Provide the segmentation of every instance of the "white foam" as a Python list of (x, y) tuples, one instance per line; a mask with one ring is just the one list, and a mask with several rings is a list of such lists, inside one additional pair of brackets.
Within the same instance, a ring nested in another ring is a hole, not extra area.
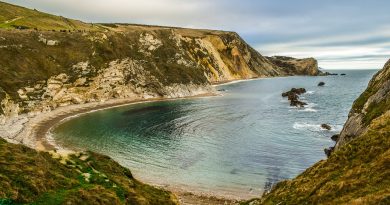
[(321, 125), (312, 124), (308, 123), (303, 123), (295, 122), (293, 126), (294, 129), (301, 130), (318, 131), (324, 130), (325, 129), (321, 128)]
[(310, 95), (315, 93), (315, 91), (307, 91), (306, 94)]
[(307, 104), (303, 109), (299, 109), (300, 112), (317, 112), (317, 110), (313, 108), (316, 107), (317, 104), (315, 103), (307, 103)]
[[(304, 130), (317, 132), (324, 131), (328, 131), (327, 129), (322, 128), (320, 124), (313, 124), (302, 122), (296, 122), (293, 124), (293, 128), (299, 130)], [(342, 127), (343, 126), (335, 125), (337, 126), (329, 125), (331, 126), (331, 130), (330, 131), (341, 131)]]
[(313, 108), (306, 108), (302, 110), (300, 110), (298, 111), (305, 112), (317, 112), (317, 110)]

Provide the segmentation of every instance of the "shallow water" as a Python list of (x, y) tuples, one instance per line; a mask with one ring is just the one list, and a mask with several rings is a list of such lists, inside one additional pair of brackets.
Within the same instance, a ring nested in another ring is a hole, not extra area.
[[(226, 89), (224, 96), (148, 103), (124, 106), (90, 113), (64, 122), (52, 130), (53, 137), (61, 146), (91, 150), (111, 156), (125, 166), (130, 168), (135, 176), (147, 182), (181, 188), (187, 191), (210, 193), (218, 196), (247, 198), (260, 195), (266, 185), (283, 179), (292, 178), (319, 160), (326, 158), (322, 149), (334, 145), (329, 137), (341, 130), (353, 102), (365, 88), (370, 78), (377, 71), (369, 70), (358, 71), (336, 71), (340, 73), (346, 73), (346, 76), (306, 77), (273, 78), (248, 81), (219, 86), (218, 89)], [(286, 98), (281, 98), (281, 93), (293, 87), (304, 87), (308, 92), (300, 97), (310, 104), (305, 108), (291, 108)], [(332, 126), (331, 132), (320, 128), (321, 123), (327, 123)], [(323, 80), (326, 84), (323, 88), (316, 85)]]

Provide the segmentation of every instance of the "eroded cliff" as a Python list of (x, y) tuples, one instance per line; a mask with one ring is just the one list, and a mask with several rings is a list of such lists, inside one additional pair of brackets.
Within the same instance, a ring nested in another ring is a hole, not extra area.
[(319, 75), (323, 75), (325, 74), (318, 69), (318, 64), (317, 60), (313, 58), (309, 58), (299, 59), (290, 57), (280, 56), (273, 56), (271, 57), (267, 57), (268, 61), (269, 60), (275, 65), (279, 67), (286, 68), (285, 71), (286, 72), (291, 75), (309, 75), (314, 76)]
[[(74, 20), (0, 2), (0, 126), (0, 134), (5, 138), (11, 138), (21, 130), (28, 117), (44, 112), (48, 112), (60, 107), (71, 105), (105, 101), (115, 99), (130, 99), (169, 98), (191, 96), (214, 92), (212, 84), (231, 80), (302, 74), (315, 75), (319, 73), (316, 61), (312, 60), (309, 64), (305, 63), (282, 65), (276, 64), (263, 56), (247, 44), (237, 33), (220, 31), (123, 24), (89, 24)], [(24, 113), (24, 118), (14, 118)]]
[(359, 97), (354, 103), (349, 115), (347, 122), (346, 122), (338, 140), (335, 148), (338, 149), (350, 141), (359, 136), (363, 133), (369, 128), (371, 121), (380, 116), (389, 110), (390, 110), (390, 59), (385, 65), (383, 69), (374, 76), (369, 83), (368, 87)]

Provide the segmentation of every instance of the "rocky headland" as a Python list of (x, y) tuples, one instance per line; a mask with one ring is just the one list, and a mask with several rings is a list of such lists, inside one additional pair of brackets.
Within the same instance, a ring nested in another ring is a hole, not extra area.
[(90, 104), (92, 108), (97, 104), (111, 103), (113, 101), (132, 101), (150, 99), (175, 98), (212, 94), (216, 90), (210, 85), (235, 80), (265, 77), (296, 75), (318, 75), (323, 73), (319, 70), (315, 59), (300, 59), (288, 60), (288, 64), (281, 64), (263, 56), (251, 47), (235, 32), (124, 24), (89, 24), (79, 21), (51, 15), (5, 3), (0, 3), (0, 19), (6, 19), (0, 25), (0, 73), (0, 129), (2, 137), (12, 142), (25, 144), (33, 148), (40, 147), (31, 136), (27, 139), (23, 133), (25, 125), (28, 125), (32, 118), (54, 110), (72, 105)]
[[(128, 169), (122, 167), (111, 159), (91, 152), (79, 153), (69, 152), (56, 153), (54, 145), (46, 140), (47, 128), (62, 119), (72, 115), (98, 109), (138, 102), (197, 96), (213, 95), (216, 89), (211, 85), (231, 81), (267, 77), (297, 75), (320, 75), (316, 60), (312, 59), (307, 63), (298, 59), (301, 63), (286, 66), (277, 63), (263, 56), (249, 45), (235, 32), (127, 24), (91, 24), (1, 2), (0, 4), (0, 136), (7, 141), (1, 140), (0, 163), (8, 165), (0, 167), (1, 187), (7, 187), (0, 190), (0, 203), (73, 204), (177, 204), (179, 200), (171, 192), (141, 183), (134, 179)], [(224, 204), (226, 200), (207, 198), (206, 202)]]

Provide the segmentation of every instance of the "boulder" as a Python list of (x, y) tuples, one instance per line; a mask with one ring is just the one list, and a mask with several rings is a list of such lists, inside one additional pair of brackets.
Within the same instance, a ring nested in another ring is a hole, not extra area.
[(326, 84), (324, 82), (320, 82), (319, 81), (318, 86), (324, 86)]
[(306, 89), (304, 88), (292, 88), (291, 90), (286, 92), (282, 93), (282, 97), (288, 97), (288, 99), (290, 102), (290, 106), (303, 107), (305, 107), (303, 106), (308, 104), (299, 100), (299, 95), (300, 95), (306, 92)]
[(334, 149), (334, 147), (328, 147), (330, 148), (325, 148), (324, 151), (327, 157), (329, 157), (333, 151)]
[(291, 95), (293, 94), (300, 95), (306, 92), (306, 89), (304, 88), (293, 88), (289, 91), (285, 92), (282, 93), (282, 97), (286, 97)]
[(334, 134), (336, 135), (331, 136), (331, 138), (333, 141), (337, 141), (338, 140), (340, 135), (338, 134)]
[(321, 124), (321, 128), (328, 130), (331, 130), (331, 126), (327, 124)]

